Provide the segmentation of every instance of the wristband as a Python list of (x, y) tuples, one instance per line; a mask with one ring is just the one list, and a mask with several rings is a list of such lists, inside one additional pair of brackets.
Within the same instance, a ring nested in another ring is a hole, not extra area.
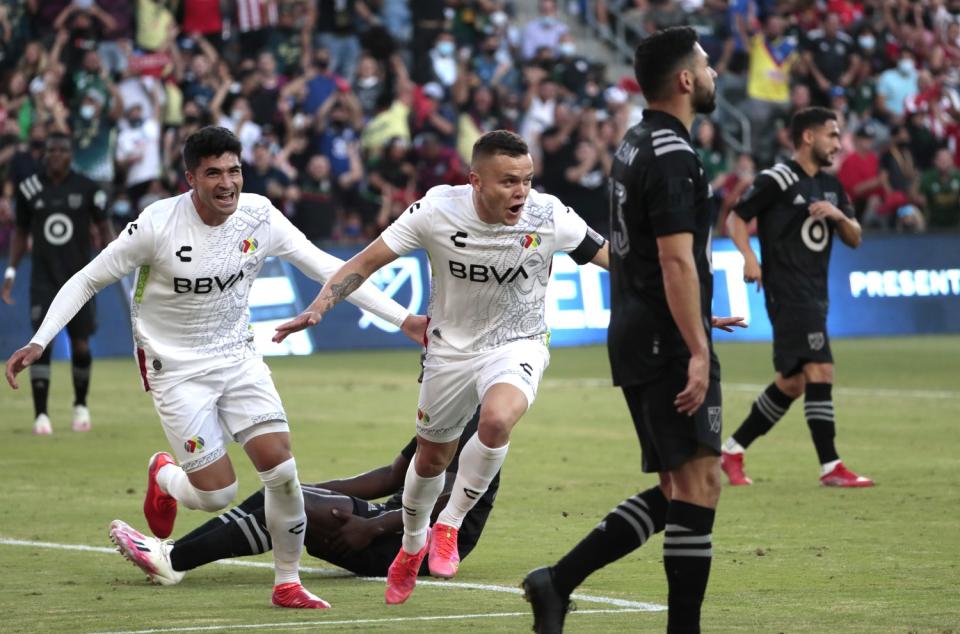
[(4, 276), (4, 280), (13, 280), (16, 276), (16, 269), (12, 266), (8, 266), (5, 271)]

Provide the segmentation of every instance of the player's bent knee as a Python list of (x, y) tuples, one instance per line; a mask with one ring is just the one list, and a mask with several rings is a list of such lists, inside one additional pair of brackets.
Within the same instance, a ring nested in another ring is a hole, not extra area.
[(266, 488), (271, 489), (278, 489), (287, 486), (288, 483), (295, 482), (298, 489), (299, 485), (296, 463), (295, 459), (291, 457), (272, 468), (266, 471), (258, 472), (259, 477)]
[(217, 490), (207, 491), (195, 488), (195, 491), (200, 502), (200, 510), (211, 512), (216, 512), (228, 506), (234, 499), (238, 490), (238, 483), (235, 481), (226, 487)]

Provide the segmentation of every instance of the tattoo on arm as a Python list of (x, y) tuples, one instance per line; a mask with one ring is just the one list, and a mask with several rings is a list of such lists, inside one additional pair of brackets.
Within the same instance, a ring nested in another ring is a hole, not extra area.
[(335, 305), (344, 299), (362, 285), (364, 279), (359, 273), (351, 273), (342, 282), (330, 285), (324, 289), (324, 299), (326, 300), (324, 308), (324, 313), (331, 309)]

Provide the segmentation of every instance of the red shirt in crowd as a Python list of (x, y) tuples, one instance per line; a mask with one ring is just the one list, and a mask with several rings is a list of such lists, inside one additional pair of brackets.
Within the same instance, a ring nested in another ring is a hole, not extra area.
[(883, 194), (880, 186), (857, 195), (854, 193), (856, 186), (879, 175), (879, 157), (876, 152), (871, 151), (863, 156), (855, 152), (848, 155), (840, 167), (838, 177), (851, 200), (860, 200), (875, 194)]

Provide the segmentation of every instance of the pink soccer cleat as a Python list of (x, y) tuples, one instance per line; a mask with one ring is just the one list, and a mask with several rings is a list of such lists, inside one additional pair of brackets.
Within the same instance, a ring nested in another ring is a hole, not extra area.
[(428, 564), (430, 574), (435, 577), (449, 579), (454, 577), (458, 570), (460, 560), (457, 543), (458, 529), (437, 522), (432, 529), (429, 547)]
[(422, 562), (428, 551), (429, 546), (425, 545), (417, 554), (411, 555), (404, 551), (402, 547), (388, 570), (385, 597), (387, 604), (400, 604), (405, 602), (413, 592)]
[(840, 461), (831, 472), (820, 477), (821, 486), (852, 488), (869, 487), (875, 486), (872, 479), (858, 475), (850, 471)]
[(155, 584), (162, 585), (175, 585), (181, 581), (185, 573), (181, 571), (174, 570), (170, 558), (170, 552), (173, 548), (173, 542), (163, 542), (156, 538), (146, 536), (131, 527), (121, 520), (115, 520), (110, 524), (109, 536), (111, 540), (117, 547), (118, 552), (131, 562), (147, 575), (148, 580)]
[(173, 458), (168, 452), (158, 452), (151, 457), (148, 466), (148, 485), (143, 507), (145, 517), (149, 527), (155, 536), (162, 539), (167, 537), (172, 533), (177, 511), (177, 502), (175, 498), (163, 492), (156, 480), (157, 474), (162, 467), (168, 464), (176, 464)]
[(294, 582), (274, 586), (272, 597), (272, 602), (274, 606), (286, 608), (305, 609), (327, 609), (332, 606), (327, 602), (306, 590), (300, 583)]
[(38, 435), (51, 435), (53, 432), (51, 421), (48, 415), (43, 412), (36, 417), (33, 427), (33, 434)]
[(91, 419), (89, 411), (87, 407), (83, 405), (75, 405), (73, 410), (72, 429), (75, 432), (86, 432), (91, 430)]
[(744, 472), (743, 468), (744, 462), (744, 453), (737, 454), (725, 452), (721, 452), (721, 468), (727, 475), (731, 486), (751, 485), (752, 481)]

